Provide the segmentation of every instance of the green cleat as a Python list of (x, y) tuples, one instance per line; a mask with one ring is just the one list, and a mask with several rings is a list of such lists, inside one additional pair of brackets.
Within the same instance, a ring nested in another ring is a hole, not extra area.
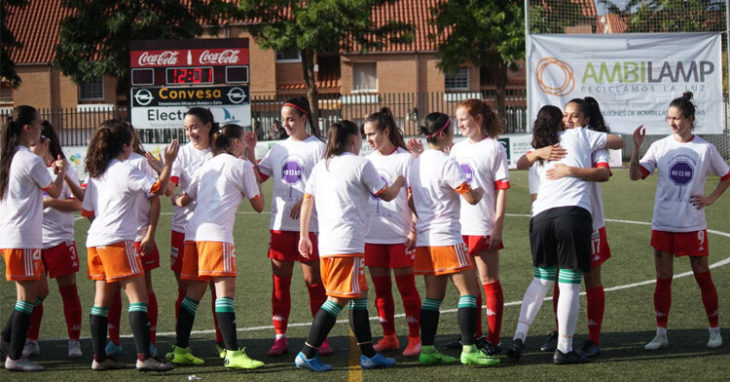
[(220, 344), (215, 344), (216, 352), (219, 356), (221, 359), (225, 359), (226, 355), (226, 351), (225, 347)]
[(264, 366), (263, 362), (249, 358), (246, 354), (245, 348), (240, 350), (234, 351), (226, 351), (224, 363), (225, 367), (229, 368), (248, 369), (255, 369)]
[(461, 353), (460, 358), (461, 363), (465, 365), (482, 366), (492, 366), (500, 363), (499, 358), (488, 355), (478, 349), (477, 349), (475, 345), (464, 345)]
[(438, 352), (433, 345), (428, 346), (423, 346), (419, 355), (419, 363), (424, 365), (447, 364), (452, 364), (457, 362), (456, 358), (450, 356), (444, 355)]
[(165, 358), (169, 362), (179, 365), (202, 365), (205, 363), (204, 360), (195, 356), (191, 352), (190, 347), (184, 348), (173, 345), (172, 352), (167, 353)]

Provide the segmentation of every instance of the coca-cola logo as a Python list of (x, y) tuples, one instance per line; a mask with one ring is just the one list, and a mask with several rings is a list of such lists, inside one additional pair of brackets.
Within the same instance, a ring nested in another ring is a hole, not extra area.
[(140, 56), (137, 63), (141, 66), (170, 66), (177, 65), (178, 59), (177, 57), (179, 52), (175, 51), (164, 51), (158, 54), (150, 54), (147, 52), (143, 52)]
[(238, 57), (240, 50), (236, 49), (227, 49), (222, 51), (212, 53), (207, 50), (202, 52), (199, 58), (200, 64), (236, 64), (238, 61)]

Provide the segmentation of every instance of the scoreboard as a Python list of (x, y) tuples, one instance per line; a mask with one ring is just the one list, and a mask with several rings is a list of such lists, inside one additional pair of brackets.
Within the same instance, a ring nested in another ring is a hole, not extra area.
[(167, 129), (182, 128), (185, 111), (191, 107), (197, 106), (209, 108), (220, 125), (234, 123), (243, 126), (251, 126), (251, 117), (249, 79), (249, 41), (245, 38), (229, 38), (225, 39), (161, 40), (139, 40), (130, 42), (130, 94), (131, 118), (133, 126), (138, 129)]

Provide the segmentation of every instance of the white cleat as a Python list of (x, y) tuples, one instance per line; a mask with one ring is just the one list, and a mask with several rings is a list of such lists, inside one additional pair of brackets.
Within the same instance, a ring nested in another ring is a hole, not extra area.
[(719, 330), (710, 330), (710, 334), (709, 339), (706, 346), (709, 348), (717, 348), (722, 346), (723, 342), (723, 340), (721, 334)]
[(651, 341), (644, 346), (644, 349), (650, 351), (654, 351), (663, 348), (667, 347), (669, 345), (668, 338), (666, 334), (657, 334)]
[(38, 355), (40, 355), (40, 350), (39, 345), (37, 340), (26, 340), (24, 347), (22, 351), (22, 358), (27, 358), (31, 356)]
[(83, 354), (81, 350), (81, 345), (79, 340), (69, 340), (68, 345), (68, 357), (71, 358), (80, 358), (84, 355)]
[(4, 365), (6, 370), (13, 371), (21, 371), (25, 372), (32, 371), (41, 371), (45, 369), (43, 366), (34, 363), (27, 358), (21, 358), (17, 360), (12, 360), (10, 357), (6, 357), (5, 363)]
[(105, 360), (100, 362), (93, 358), (92, 362), (91, 369), (97, 371), (106, 370), (121, 369), (125, 367), (124, 363), (116, 361), (114, 359), (107, 357)]

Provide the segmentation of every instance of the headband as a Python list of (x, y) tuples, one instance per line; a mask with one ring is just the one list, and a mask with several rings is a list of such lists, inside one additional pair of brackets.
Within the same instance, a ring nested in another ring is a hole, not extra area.
[(288, 106), (296, 109), (300, 111), (305, 114), (309, 114), (305, 109), (292, 103), (287, 102), (287, 103), (284, 104), (284, 106)]
[(443, 131), (449, 126), (450, 122), (450, 117), (443, 126), (437, 131), (426, 137), (428, 139), (430, 139), (436, 136)]

